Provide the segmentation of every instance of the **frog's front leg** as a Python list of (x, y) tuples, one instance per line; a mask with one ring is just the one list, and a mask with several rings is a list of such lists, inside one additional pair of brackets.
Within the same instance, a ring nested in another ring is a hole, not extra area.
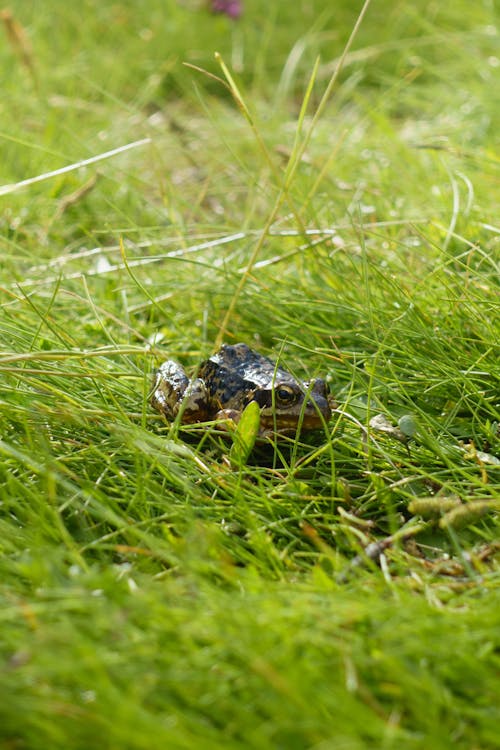
[(231, 421), (237, 424), (240, 420), (242, 412), (238, 410), (229, 408), (224, 408), (217, 411), (214, 417), (214, 421), (219, 421), (224, 422)]
[(169, 360), (161, 365), (155, 375), (151, 400), (152, 406), (165, 415), (169, 421), (173, 421), (180, 413), (182, 423), (192, 423), (209, 420), (211, 415), (210, 404), (211, 400), (204, 381), (198, 378), (190, 380), (181, 366), (176, 362)]

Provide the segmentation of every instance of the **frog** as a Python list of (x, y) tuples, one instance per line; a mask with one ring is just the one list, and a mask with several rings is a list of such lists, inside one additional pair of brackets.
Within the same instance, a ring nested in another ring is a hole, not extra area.
[(253, 350), (246, 343), (222, 344), (220, 349), (200, 364), (195, 377), (190, 379), (182, 366), (173, 360), (164, 361), (155, 373), (150, 404), (171, 422), (177, 419), (184, 425), (205, 422), (220, 422), (223, 430), (228, 423), (237, 423), (246, 406), (254, 400), (260, 407), (259, 437), (296, 434), (300, 430), (321, 429), (329, 419), (334, 405), (324, 380), (320, 378), (302, 382), (268, 358)]

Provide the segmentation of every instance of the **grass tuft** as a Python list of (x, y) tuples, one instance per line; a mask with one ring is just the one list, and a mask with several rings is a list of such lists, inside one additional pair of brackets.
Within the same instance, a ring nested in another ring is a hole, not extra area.
[[(237, 23), (202, 3), (152, 0), (146, 12), (136, 0), (62, 7), (50, 0), (34, 13), (29, 3), (2, 13), (4, 88), (1, 131), (0, 452), (1, 747), (32, 748), (314, 748), (496, 748), (498, 744), (498, 540), (500, 481), (499, 257), (497, 128), (498, 11), (490, 4), (393, 3), (377, 0), (354, 9), (350, 3), (247, 3)], [(326, 378), (336, 402), (330, 422), (315, 434), (256, 444), (258, 414), (247, 413), (232, 439), (200, 425), (167, 424), (149, 405), (153, 370), (169, 356), (193, 371), (222, 342), (245, 341), (300, 379)]]

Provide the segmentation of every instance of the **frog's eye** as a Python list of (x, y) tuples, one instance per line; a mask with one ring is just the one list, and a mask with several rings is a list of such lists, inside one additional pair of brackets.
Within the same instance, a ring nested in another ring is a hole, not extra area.
[(287, 385), (280, 385), (275, 390), (275, 396), (278, 403), (288, 406), (295, 402), (297, 398), (297, 394), (293, 388)]

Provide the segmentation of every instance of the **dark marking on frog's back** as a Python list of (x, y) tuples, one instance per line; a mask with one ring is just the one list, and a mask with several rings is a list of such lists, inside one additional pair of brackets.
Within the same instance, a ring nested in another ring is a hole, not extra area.
[(198, 376), (206, 382), (212, 396), (217, 397), (223, 406), (240, 404), (245, 405), (254, 399), (254, 391), (258, 391), (260, 395), (260, 405), (271, 405), (272, 393), (272, 388), (275, 383), (288, 383), (296, 386), (296, 382), (290, 374), (276, 366), (271, 360), (250, 349), (244, 342), (233, 345), (223, 345), (220, 350), (201, 365)]

